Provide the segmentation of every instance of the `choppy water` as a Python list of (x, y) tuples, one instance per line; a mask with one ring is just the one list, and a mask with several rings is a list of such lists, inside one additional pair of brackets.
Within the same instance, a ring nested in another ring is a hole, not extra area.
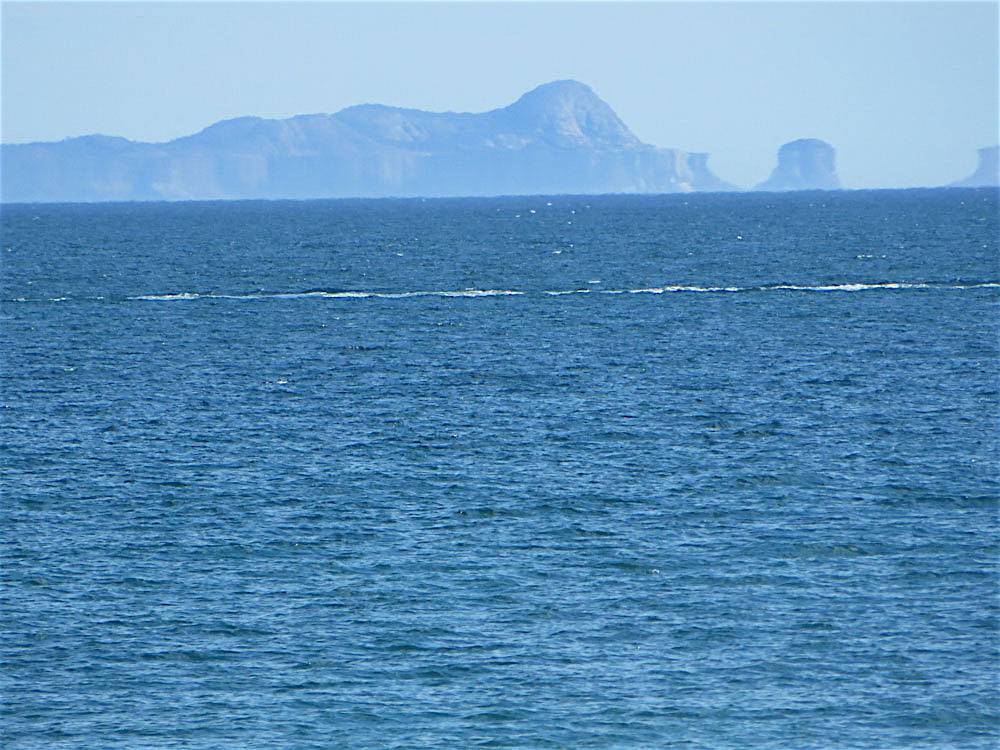
[(765, 195), (3, 207), (2, 218), (2, 743), (5, 748), (994, 748), (998, 739), (998, 227), (995, 189)]

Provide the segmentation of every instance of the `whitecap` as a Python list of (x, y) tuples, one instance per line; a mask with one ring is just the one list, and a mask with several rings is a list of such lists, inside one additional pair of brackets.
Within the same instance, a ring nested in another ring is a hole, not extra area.
[(503, 296), (510, 296), (523, 295), (525, 292), (514, 290), (507, 290), (489, 289), (485, 290), (475, 289), (468, 289), (460, 291), (453, 291), (439, 292), (433, 293), (440, 296), (447, 297), (480, 297)]
[(187, 300), (200, 298), (202, 295), (195, 293), (184, 292), (180, 293), (175, 293), (159, 295), (143, 295), (127, 298), (131, 300), (156, 301), (164, 301)]
[(433, 295), (435, 292), (419, 291), (413, 291), (411, 292), (374, 292), (369, 294), (368, 296), (384, 299), (402, 299), (412, 297), (419, 297)]
[(768, 287), (759, 287), (763, 290), (773, 289), (778, 290), (811, 291), (836, 291), (851, 292), (882, 289), (920, 289), (931, 288), (931, 284), (920, 283), (886, 282), (887, 283), (847, 283), (823, 285), (776, 285)]
[[(775, 284), (749, 287), (727, 286), (700, 286), (679, 284), (632, 288), (591, 289), (587, 288), (544, 290), (532, 293), (553, 296), (598, 293), (616, 295), (626, 294), (703, 293), (716, 293), (786, 291), (815, 292), (854, 292), (872, 290), (956, 289), (1000, 288), (1000, 282), (984, 282), (964, 285), (960, 284), (915, 282), (887, 282), (875, 283), (845, 282), (834, 284), (808, 285), (802, 284)], [(506, 296), (523, 296), (527, 292), (511, 289), (488, 289), (468, 288), (461, 290), (366, 291), (361, 290), (284, 292), (269, 293), (261, 292), (242, 294), (205, 294), (189, 292), (143, 295), (125, 298), (129, 300), (154, 301), (177, 301), (201, 299), (221, 299), (244, 300), (315, 298), (326, 299), (404, 299), (414, 297), (472, 298)], [(47, 301), (56, 302), (68, 301), (69, 297), (53, 297)], [(15, 298), (10, 301), (31, 301), (25, 298)], [(103, 300), (103, 296), (89, 299)], [(596, 280), (587, 283), (601, 283)]]
[(337, 299), (344, 298), (355, 298), (359, 299), (366, 298), (373, 296), (374, 293), (362, 291), (342, 291), (338, 292), (324, 292), (318, 293), (312, 296), (321, 296), (325, 298)]
[[(241, 296), (244, 298), (256, 298), (263, 297), (284, 298), (315, 297), (326, 298), (345, 294), (341, 292), (331, 292), (323, 290), (310, 290), (312, 291), (300, 292), (265, 294), (251, 294)], [(346, 294), (364, 294), (359, 292), (347, 292)]]
[(627, 291), (632, 294), (640, 294), (644, 293), (657, 294), (676, 292), (710, 293), (727, 292), (736, 292), (745, 291), (745, 289), (740, 287), (708, 287), (677, 285), (669, 285), (671, 286), (632, 289)]

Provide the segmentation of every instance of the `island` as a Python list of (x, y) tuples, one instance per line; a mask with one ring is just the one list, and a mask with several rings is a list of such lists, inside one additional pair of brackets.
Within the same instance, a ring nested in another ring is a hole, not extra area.
[(786, 143), (778, 151), (778, 163), (769, 178), (756, 186), (755, 190), (766, 191), (833, 190), (842, 189), (835, 168), (835, 150), (828, 142), (812, 138), (805, 138)]
[(2, 145), (2, 200), (6, 202), (68, 202), (419, 196), (479, 196), (525, 194), (665, 193), (736, 190), (709, 170), (707, 154), (653, 146), (639, 140), (610, 107), (587, 86), (571, 79), (542, 84), (505, 107), (482, 113), (431, 112), (373, 104), (354, 105), (333, 114), (307, 114), (284, 119), (245, 117), (218, 122), (195, 134), (162, 143), (145, 143), (101, 134), (49, 142)]
[(978, 164), (976, 170), (970, 175), (964, 179), (950, 184), (949, 187), (991, 187), (1000, 186), (1000, 159), (997, 158), (1000, 151), (1000, 146), (992, 146), (978, 149)]

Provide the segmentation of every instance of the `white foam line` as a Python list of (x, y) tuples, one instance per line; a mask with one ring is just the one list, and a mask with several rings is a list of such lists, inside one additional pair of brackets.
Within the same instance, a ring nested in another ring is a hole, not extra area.
[[(725, 293), (763, 291), (840, 292), (852, 292), (872, 290), (895, 290), (928, 289), (957, 290), (1000, 287), (1000, 282), (987, 282), (968, 285), (936, 283), (887, 282), (883, 283), (850, 283), (819, 285), (778, 284), (748, 287), (718, 286), (707, 287), (680, 285), (626, 289), (594, 289), (586, 288), (562, 290), (542, 290), (541, 294), (552, 296), (598, 293), (610, 295), (633, 294), (657, 294), (684, 292), (691, 293)], [(402, 299), (416, 297), (470, 298), (504, 296), (524, 296), (527, 292), (507, 289), (467, 289), (463, 290), (437, 290), (394, 292), (356, 291), (320, 291), (277, 293), (225, 294), (205, 294), (185, 292), (157, 295), (142, 295), (125, 298), (134, 301), (181, 301), (201, 299), (228, 299), (239, 300), (317, 298), (332, 299)], [(56, 297), (46, 301), (55, 302), (68, 301), (67, 297)], [(10, 301), (31, 301), (24, 298), (16, 298)], [(104, 299), (99, 297), (87, 299)]]
[(701, 287), (691, 286), (674, 285), (670, 286), (627, 290), (632, 294), (638, 294), (642, 293), (657, 294), (677, 292), (712, 293), (725, 292), (739, 292), (748, 290), (742, 287)]
[[(342, 292), (320, 292), (312, 293), (308, 296), (317, 296), (332, 299), (362, 299), (374, 296), (372, 293), (359, 291), (346, 291)], [(291, 297), (295, 295), (287, 295)]]
[(521, 291), (511, 290), (487, 290), (467, 289), (467, 290), (451, 292), (436, 292), (430, 293), (446, 297), (477, 297), (500, 296), (515, 296), (525, 294)]
[(243, 298), (274, 298), (289, 299), (307, 297), (328, 298), (332, 297), (347, 296), (366, 297), (370, 294), (363, 292), (350, 292), (334, 293), (323, 291), (311, 291), (307, 292), (299, 292), (247, 295)]
[(197, 299), (206, 296), (195, 293), (186, 293), (178, 293), (159, 295), (144, 295), (133, 297), (129, 297), (130, 300), (157, 301), (171, 301)]
[[(760, 287), (761, 291), (770, 289), (779, 290), (808, 291), (837, 291), (850, 292), (883, 289), (918, 289), (935, 288), (934, 285), (923, 283), (877, 283), (873, 284), (855, 283), (810, 286), (790, 285), (776, 285), (768, 287)], [(946, 285), (937, 285), (937, 288), (950, 288)]]
[(170, 301), (204, 299), (289, 299), (314, 297), (334, 299), (349, 298), (374, 298), (395, 299), (429, 296), (465, 298), (524, 295), (524, 292), (515, 290), (484, 289), (466, 289), (464, 290), (439, 290), (396, 292), (342, 291), (334, 292), (319, 291), (282, 293), (255, 293), (242, 295), (220, 294), (203, 294), (187, 292), (158, 295), (143, 295), (128, 297), (129, 300), (157, 301)]
[(400, 299), (412, 297), (420, 297), (431, 296), (451, 298), (468, 298), (523, 295), (525, 292), (514, 290), (500, 290), (490, 289), (486, 290), (474, 289), (443, 291), (384, 292), (358, 293), (338, 293), (338, 296), (368, 296), (387, 299)]

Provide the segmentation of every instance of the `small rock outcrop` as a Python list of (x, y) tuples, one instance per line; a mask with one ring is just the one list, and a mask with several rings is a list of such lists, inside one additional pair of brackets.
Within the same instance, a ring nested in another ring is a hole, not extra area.
[(978, 149), (979, 161), (976, 171), (967, 178), (950, 184), (949, 187), (977, 187), (1000, 186), (1000, 149), (999, 145)]
[(768, 180), (757, 185), (755, 189), (763, 191), (833, 190), (842, 189), (835, 168), (835, 150), (830, 144), (818, 139), (800, 139), (782, 145), (778, 152), (778, 163)]

